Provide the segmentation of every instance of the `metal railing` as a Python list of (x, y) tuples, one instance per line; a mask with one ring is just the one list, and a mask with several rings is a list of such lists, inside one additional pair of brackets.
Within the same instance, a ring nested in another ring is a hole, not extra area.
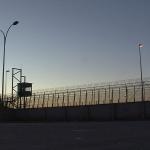
[[(112, 85), (114, 84), (112, 84), (100, 86), (91, 87), (77, 88), (73, 89), (59, 90), (49, 91), (41, 93), (35, 93), (30, 97), (15, 98), (13, 101), (11, 98), (6, 98), (4, 102), (4, 105), (10, 108), (42, 108), (57, 107), (78, 106), (95, 105), (100, 104), (121, 103), (133, 102), (144, 101), (149, 101), (150, 99), (150, 83), (149, 81), (145, 81), (142, 85), (141, 82), (128, 83)], [(144, 96), (142, 101), (142, 91)]]

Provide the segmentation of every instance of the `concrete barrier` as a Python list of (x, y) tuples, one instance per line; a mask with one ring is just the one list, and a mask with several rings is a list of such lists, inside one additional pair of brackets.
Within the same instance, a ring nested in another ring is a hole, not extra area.
[(82, 106), (78, 106), (74, 107), (70, 107), (66, 108), (67, 112), (67, 116), (66, 117), (67, 121), (85, 121), (89, 120), (88, 113), (88, 107)]
[(64, 107), (54, 107), (52, 108), (46, 108), (46, 121), (65, 121), (66, 119), (66, 108)]
[(1, 123), (3, 121), (13, 121), (15, 117), (15, 113), (13, 109), (0, 109), (0, 119)]
[(103, 104), (99, 105), (88, 106), (89, 108), (89, 113), (88, 111), (89, 115), (89, 120), (98, 121), (109, 120), (113, 120), (113, 104), (108, 104), (110, 105), (106, 104)]
[(14, 110), (15, 112), (15, 120), (18, 121), (44, 121), (45, 119), (45, 110), (43, 109), (18, 109)]
[(86, 106), (66, 107), (60, 107), (46, 108), (42, 108), (32, 109), (34, 108), (26, 109), (0, 109), (0, 121), (86, 121), (90, 121), (119, 120), (133, 120), (150, 119), (150, 102), (136, 102), (132, 103), (126, 103), (108, 104), (92, 105)]
[(134, 102), (132, 103), (120, 103), (116, 104), (114, 110), (115, 110), (114, 114), (114, 118), (117, 120), (132, 120), (143, 119), (144, 115), (144, 109), (143, 105), (144, 107), (143, 103), (139, 102), (134, 103)]
[(146, 119), (150, 119), (150, 102), (144, 102), (145, 107), (144, 105), (145, 111), (145, 117)]

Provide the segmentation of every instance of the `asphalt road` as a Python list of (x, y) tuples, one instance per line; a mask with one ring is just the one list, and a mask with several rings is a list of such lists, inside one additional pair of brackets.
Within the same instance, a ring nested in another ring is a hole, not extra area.
[(150, 121), (131, 121), (129, 122), (76, 122), (60, 123), (62, 122), (54, 123), (0, 123), (0, 150), (150, 150)]

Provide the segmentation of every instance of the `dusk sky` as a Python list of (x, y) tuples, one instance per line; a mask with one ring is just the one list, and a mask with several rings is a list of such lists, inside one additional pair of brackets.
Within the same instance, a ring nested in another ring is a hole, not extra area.
[[(27, 82), (33, 82), (33, 89), (42, 89), (60, 87), (79, 85), (112, 81), (140, 78), (140, 72), (138, 46), (139, 42), (144, 44), (144, 46), (141, 50), (142, 54), (143, 76), (146, 77), (150, 77), (150, 0), (0, 0), (0, 29), (6, 31), (9, 26), (13, 21), (18, 20), (20, 24), (12, 27), (8, 35), (6, 49), (6, 69), (11, 69), (13, 67), (22, 68), (24, 73), (27, 77)], [(1, 33), (0, 40), (0, 69), (2, 70), (3, 38)], [(11, 73), (9, 73), (8, 87), (11, 87)], [(0, 71), (0, 80), (1, 78), (2, 71)]]

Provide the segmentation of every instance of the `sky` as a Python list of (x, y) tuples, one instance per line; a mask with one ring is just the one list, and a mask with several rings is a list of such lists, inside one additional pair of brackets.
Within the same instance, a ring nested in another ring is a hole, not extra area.
[[(97, 83), (129, 79), (140, 78), (140, 69), (139, 60), (138, 43), (144, 44), (144, 47), (141, 49), (142, 57), (143, 77), (150, 77), (150, 70), (149, 66), (150, 62), (150, 0), (0, 0), (0, 29), (6, 32), (11, 23), (18, 19), (19, 25), (12, 27), (8, 34), (6, 46), (6, 64), (5, 68), (10, 70), (15, 67), (23, 69), (23, 75), (27, 76), (27, 81), (33, 83), (33, 89), (42, 89), (80, 85), (92, 83)], [(3, 36), (1, 33), (0, 40), (0, 68), (2, 68), (3, 42)], [(8, 91), (11, 87), (11, 71), (8, 75)], [(1, 78), (2, 71), (0, 71), (0, 80)]]

